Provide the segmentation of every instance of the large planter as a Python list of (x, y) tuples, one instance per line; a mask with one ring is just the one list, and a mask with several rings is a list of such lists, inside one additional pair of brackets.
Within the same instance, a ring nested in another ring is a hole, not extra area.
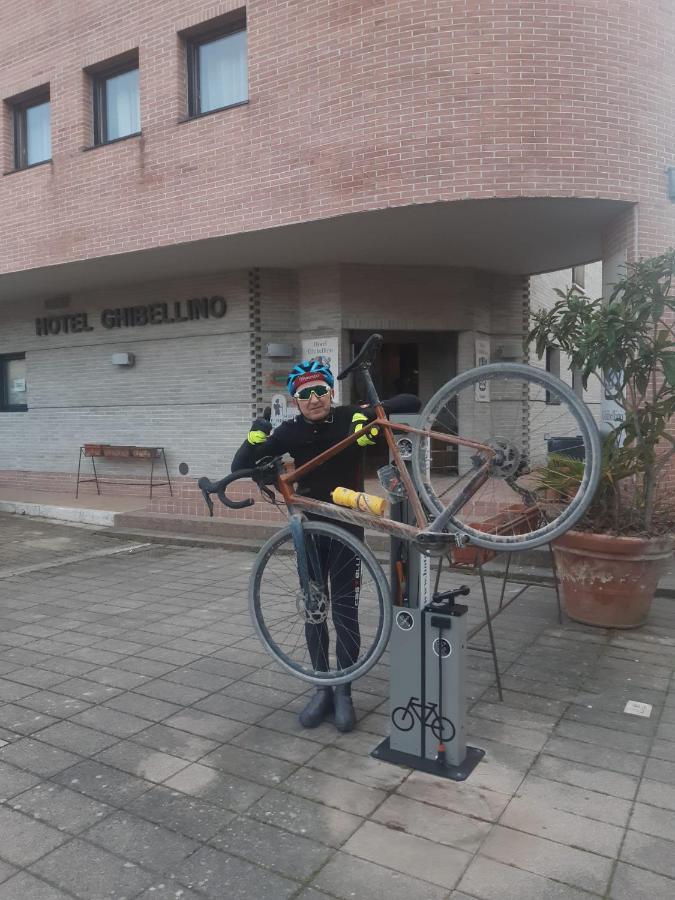
[(634, 628), (644, 624), (659, 580), (673, 551), (673, 541), (671, 536), (645, 539), (570, 531), (552, 543), (560, 586), (566, 610), (571, 619), (584, 624), (610, 628)]

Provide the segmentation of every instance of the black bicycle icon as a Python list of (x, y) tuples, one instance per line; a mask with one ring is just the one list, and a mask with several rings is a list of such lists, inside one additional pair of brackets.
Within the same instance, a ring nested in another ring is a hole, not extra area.
[(438, 716), (438, 703), (428, 703), (423, 706), (419, 698), (411, 697), (406, 706), (399, 706), (394, 709), (391, 716), (393, 725), (400, 731), (406, 732), (412, 729), (417, 719), (424, 727), (429, 727), (437, 740), (449, 743), (454, 739), (456, 732), (455, 726), (450, 719)]

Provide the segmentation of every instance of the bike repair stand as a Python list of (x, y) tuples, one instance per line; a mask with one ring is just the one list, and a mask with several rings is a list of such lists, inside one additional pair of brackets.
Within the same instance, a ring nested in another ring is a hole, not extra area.
[[(390, 658), (390, 704), (391, 734), (370, 753), (375, 758), (457, 781), (465, 780), (485, 754), (484, 750), (466, 745), (466, 691), (465, 686), (468, 607), (455, 602), (455, 597), (468, 594), (467, 587), (435, 594), (430, 577), (430, 559), (408, 543), (392, 539), (392, 558), (391, 579), (394, 597), (394, 622), (389, 646)], [(407, 500), (392, 504), (392, 517), (411, 523), (412, 517)], [(415, 425), (414, 416), (392, 416), (391, 420)]]

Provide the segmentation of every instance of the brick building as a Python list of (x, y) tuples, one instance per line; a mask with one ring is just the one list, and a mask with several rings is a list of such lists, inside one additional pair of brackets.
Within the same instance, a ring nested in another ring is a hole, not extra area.
[[(74, 3), (25, 1), (19, 14), (6, 3), (0, 10), (0, 125), (2, 240), (0, 259), (0, 483), (65, 489), (74, 480), (80, 444), (94, 442), (165, 446), (172, 477), (184, 461), (195, 474), (223, 472), (254, 413), (283, 393), (282, 376), (297, 356), (324, 346), (339, 367), (369, 331), (382, 330), (387, 341), (380, 375), (383, 392), (413, 388), (425, 398), (455, 372), (474, 364), (476, 339), (489, 339), (493, 358), (512, 356), (528, 320), (531, 275), (603, 259), (606, 283), (627, 258), (661, 251), (675, 241), (675, 204), (669, 196), (666, 168), (675, 163), (675, 9), (671, 0), (519, 0), (290, 0), (286, 2), (175, 0)], [(157, 500), (156, 509), (197, 511), (187, 479), (174, 505)], [(130, 354), (135, 365), (118, 365), (120, 354)]]

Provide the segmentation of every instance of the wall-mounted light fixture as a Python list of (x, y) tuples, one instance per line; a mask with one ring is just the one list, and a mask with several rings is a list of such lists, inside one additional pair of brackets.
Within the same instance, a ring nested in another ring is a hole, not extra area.
[(133, 353), (119, 352), (117, 353), (113, 353), (111, 359), (114, 366), (131, 367), (135, 364), (135, 357)]
[(668, 179), (668, 189), (669, 199), (673, 202), (675, 202), (675, 165), (666, 168), (666, 172)]
[(266, 346), (266, 356), (272, 358), (288, 358), (294, 356), (294, 349), (292, 344), (288, 343), (268, 343)]

